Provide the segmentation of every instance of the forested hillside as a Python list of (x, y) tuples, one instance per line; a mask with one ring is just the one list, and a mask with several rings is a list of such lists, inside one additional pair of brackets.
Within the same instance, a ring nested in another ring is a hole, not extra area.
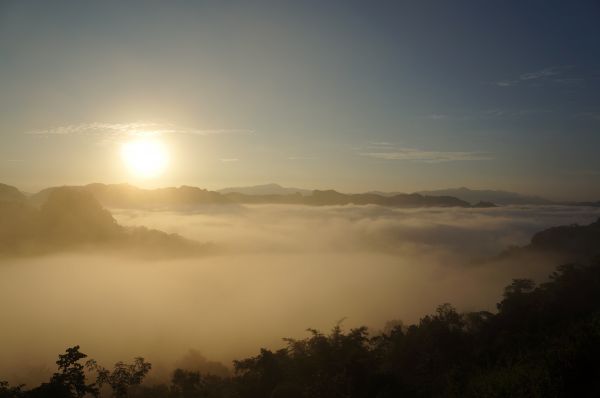
[(505, 289), (496, 313), (484, 312), (459, 313), (449, 304), (443, 304), (432, 314), (411, 325), (392, 323), (382, 333), (371, 333), (364, 327), (345, 331), (340, 324), (327, 333), (309, 329), (309, 337), (302, 339), (286, 339), (287, 347), (279, 350), (260, 349), (256, 356), (234, 361), (235, 374), (230, 378), (180, 369), (175, 370), (169, 385), (140, 385), (151, 366), (140, 357), (131, 364), (117, 363), (113, 370), (104, 369), (93, 361), (84, 362), (85, 355), (78, 351), (79, 347), (71, 348), (57, 360), (58, 370), (48, 383), (29, 389), (25, 386), (13, 386), (3, 383), (0, 388), (0, 398), (52, 397), (69, 398), (112, 392), (112, 396), (146, 398), (237, 397), (241, 398), (286, 397), (358, 398), (385, 397), (597, 397), (600, 391), (600, 262), (596, 260), (588, 264), (567, 264), (559, 267), (550, 277), (549, 281), (536, 287), (531, 280), (516, 279)]

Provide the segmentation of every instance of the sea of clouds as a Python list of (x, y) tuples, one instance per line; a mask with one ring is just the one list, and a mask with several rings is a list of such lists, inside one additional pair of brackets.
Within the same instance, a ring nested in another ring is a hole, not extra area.
[(343, 319), (346, 328), (364, 325), (380, 331), (389, 320), (413, 322), (448, 301), (462, 311), (493, 310), (510, 279), (527, 277), (542, 281), (554, 267), (550, 259), (537, 258), (519, 262), (485, 261), (513, 245), (526, 245), (533, 233), (551, 226), (577, 223), (586, 225), (600, 217), (600, 209), (561, 206), (503, 207), (484, 209), (441, 208), (417, 209), (394, 209), (375, 206), (341, 206), (321, 207), (276, 205), (206, 206), (184, 211), (153, 211), (110, 209), (122, 225), (155, 228), (203, 242), (211, 242), (214, 249), (204, 256), (149, 259), (111, 253), (61, 253), (49, 256), (1, 260), (0, 265), (0, 311), (4, 323), (0, 331), (0, 378), (15, 381), (38, 381), (50, 374), (56, 355), (70, 345), (81, 344), (82, 350), (105, 364), (142, 355), (155, 364), (155, 376), (165, 372), (192, 348), (206, 357), (230, 365), (232, 359), (255, 355), (260, 347), (280, 348), (283, 337), (304, 337), (306, 327), (327, 330)]

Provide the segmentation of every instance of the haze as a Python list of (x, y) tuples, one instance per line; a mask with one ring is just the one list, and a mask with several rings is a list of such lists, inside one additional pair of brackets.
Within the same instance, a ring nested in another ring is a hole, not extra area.
[[(73, 1), (0, 0), (0, 398), (188, 398), (342, 398), (458, 396), (464, 397), (597, 396), (600, 298), (600, 45), (600, 3), (596, 1), (515, 0), (279, 1)], [(96, 361), (84, 366), (83, 352)]]
[(512, 245), (526, 245), (533, 233), (549, 226), (575, 222), (586, 224), (600, 217), (600, 209), (551, 206), (509, 207), (486, 209), (394, 209), (375, 206), (331, 206), (323, 207), (274, 205), (242, 206), (199, 206), (190, 211), (152, 211), (129, 209), (112, 209), (112, 213), (121, 225), (145, 226), (181, 235), (202, 242), (211, 242), (214, 247), (212, 254), (175, 259), (163, 257), (155, 260), (129, 254), (106, 254), (94, 251), (60, 253), (41, 257), (4, 261), (0, 270), (0, 300), (4, 323), (18, 327), (1, 329), (0, 338), (4, 346), (0, 372), (16, 381), (39, 381), (48, 376), (53, 354), (75, 340), (100, 360), (108, 362), (142, 353), (154, 363), (168, 369), (190, 349), (195, 349), (211, 360), (219, 361), (229, 368), (233, 359), (252, 355), (258, 346), (281, 347), (283, 337), (302, 337), (306, 327), (327, 330), (343, 318), (345, 327), (367, 325), (379, 331), (391, 320), (414, 322), (443, 302), (451, 302), (462, 310), (493, 309), (503, 288), (513, 277), (529, 277), (542, 281), (557, 262), (540, 257), (510, 262), (485, 261)]

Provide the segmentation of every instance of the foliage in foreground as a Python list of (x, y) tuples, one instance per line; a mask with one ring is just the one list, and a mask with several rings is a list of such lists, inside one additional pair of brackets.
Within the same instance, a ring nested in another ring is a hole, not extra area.
[[(572, 264), (561, 266), (550, 276), (550, 281), (537, 287), (530, 280), (516, 279), (505, 290), (496, 314), (481, 312), (460, 314), (449, 304), (441, 305), (434, 314), (424, 317), (418, 324), (407, 326), (398, 323), (379, 335), (370, 336), (364, 327), (344, 332), (338, 324), (328, 335), (311, 329), (310, 336), (302, 340), (286, 339), (287, 347), (276, 351), (261, 349), (257, 356), (234, 362), (235, 376), (221, 377), (178, 369), (173, 373), (170, 385), (144, 386), (141, 382), (150, 369), (150, 364), (139, 358), (132, 364), (117, 363), (112, 371), (102, 368), (94, 360), (80, 364), (85, 357), (76, 346), (59, 356), (58, 369), (49, 382), (27, 391), (22, 387), (11, 387), (6, 383), (0, 383), (0, 398), (56, 397), (69, 398), (100, 395), (102, 385), (109, 385), (114, 397), (161, 398), (280, 398), (343, 398), (432, 397), (600, 397), (600, 260), (590, 265)], [(93, 375), (96, 380), (89, 385), (86, 378)]]

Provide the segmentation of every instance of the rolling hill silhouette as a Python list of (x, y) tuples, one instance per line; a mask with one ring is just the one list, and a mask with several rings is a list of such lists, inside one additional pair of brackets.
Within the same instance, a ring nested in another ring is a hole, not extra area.
[[(142, 227), (128, 228), (118, 225), (110, 213), (102, 205), (116, 207), (168, 207), (173, 205), (188, 206), (199, 204), (274, 203), (301, 204), (319, 206), (325, 205), (368, 204), (403, 207), (442, 206), (477, 207), (492, 207), (492, 202), (473, 205), (452, 197), (430, 197), (417, 194), (406, 194), (387, 197), (373, 194), (343, 194), (332, 190), (324, 191), (315, 191), (309, 196), (303, 196), (298, 193), (291, 195), (245, 195), (234, 193), (225, 195), (192, 187), (169, 188), (146, 190), (127, 185), (90, 184), (85, 186), (49, 188), (39, 192), (29, 200), (13, 186), (0, 185), (0, 219), (0, 253), (5, 255), (40, 254), (69, 248), (96, 247), (126, 249), (138, 249), (147, 248), (151, 251), (162, 251), (175, 254), (203, 254), (208, 246), (187, 240), (180, 236)], [(512, 248), (498, 256), (503, 258), (528, 253), (546, 253), (565, 260), (576, 260), (600, 255), (600, 220), (586, 226), (577, 225), (554, 227), (535, 234), (528, 246)]]
[[(317, 206), (330, 205), (366, 205), (371, 204), (394, 207), (471, 207), (468, 202), (449, 196), (429, 196), (417, 194), (399, 194), (391, 196), (385, 196), (374, 194), (347, 194), (338, 192), (334, 190), (315, 190), (309, 195), (304, 195), (298, 192), (284, 195), (272, 194), (261, 195), (232, 192), (224, 194), (195, 187), (187, 186), (152, 189), (144, 189), (125, 184), (103, 184), (95, 183), (83, 186), (74, 186), (69, 188), (90, 193), (104, 206), (118, 208), (178, 208), (209, 204), (292, 204)], [(53, 187), (42, 190), (30, 198), (31, 203), (39, 206), (47, 199), (48, 195), (59, 187)]]
[[(89, 193), (104, 206), (119, 208), (150, 208), (173, 207), (182, 207), (200, 204), (227, 204), (232, 202), (216, 192), (206, 190), (195, 187), (186, 186), (155, 189), (143, 189), (127, 184), (106, 184), (94, 183), (83, 186), (71, 186), (70, 189)], [(43, 190), (37, 193), (30, 198), (31, 203), (38, 206), (44, 203), (52, 192), (63, 187), (52, 187)]]
[(542, 251), (564, 253), (580, 257), (592, 257), (600, 255), (600, 219), (588, 225), (581, 226), (579, 225), (573, 225), (552, 227), (537, 233), (532, 237), (531, 242), (528, 248)]
[(418, 192), (424, 195), (444, 195), (453, 196), (471, 203), (483, 201), (484, 202), (492, 202), (501, 205), (546, 205), (554, 203), (547, 199), (541, 197), (521, 194), (513, 192), (498, 190), (476, 190), (462, 187), (460, 188), (424, 191)]
[(0, 202), (0, 255), (35, 255), (54, 252), (67, 249), (95, 249), (135, 250), (148, 255), (181, 255), (202, 254), (206, 252), (207, 246), (186, 239), (180, 236), (142, 227), (134, 228), (119, 226), (108, 210), (104, 209), (91, 193), (84, 190), (64, 187), (53, 189), (45, 194), (46, 200), (37, 208), (21, 200)]
[(27, 200), (26, 196), (15, 187), (8, 185), (0, 183), (0, 202), (23, 202)]
[(313, 190), (289, 187), (284, 187), (278, 184), (272, 183), (259, 185), (239, 187), (231, 187), (220, 189), (219, 188), (218, 192), (223, 194), (234, 193), (238, 193), (248, 195), (288, 195), (298, 193), (302, 195), (310, 195)]
[(589, 225), (579, 225), (575, 224), (551, 227), (547, 229), (535, 233), (532, 237), (529, 244), (521, 247), (511, 247), (494, 258), (512, 261), (526, 260), (534, 256), (541, 255), (553, 259), (553, 263), (570, 262), (586, 262), (600, 257), (600, 218)]

